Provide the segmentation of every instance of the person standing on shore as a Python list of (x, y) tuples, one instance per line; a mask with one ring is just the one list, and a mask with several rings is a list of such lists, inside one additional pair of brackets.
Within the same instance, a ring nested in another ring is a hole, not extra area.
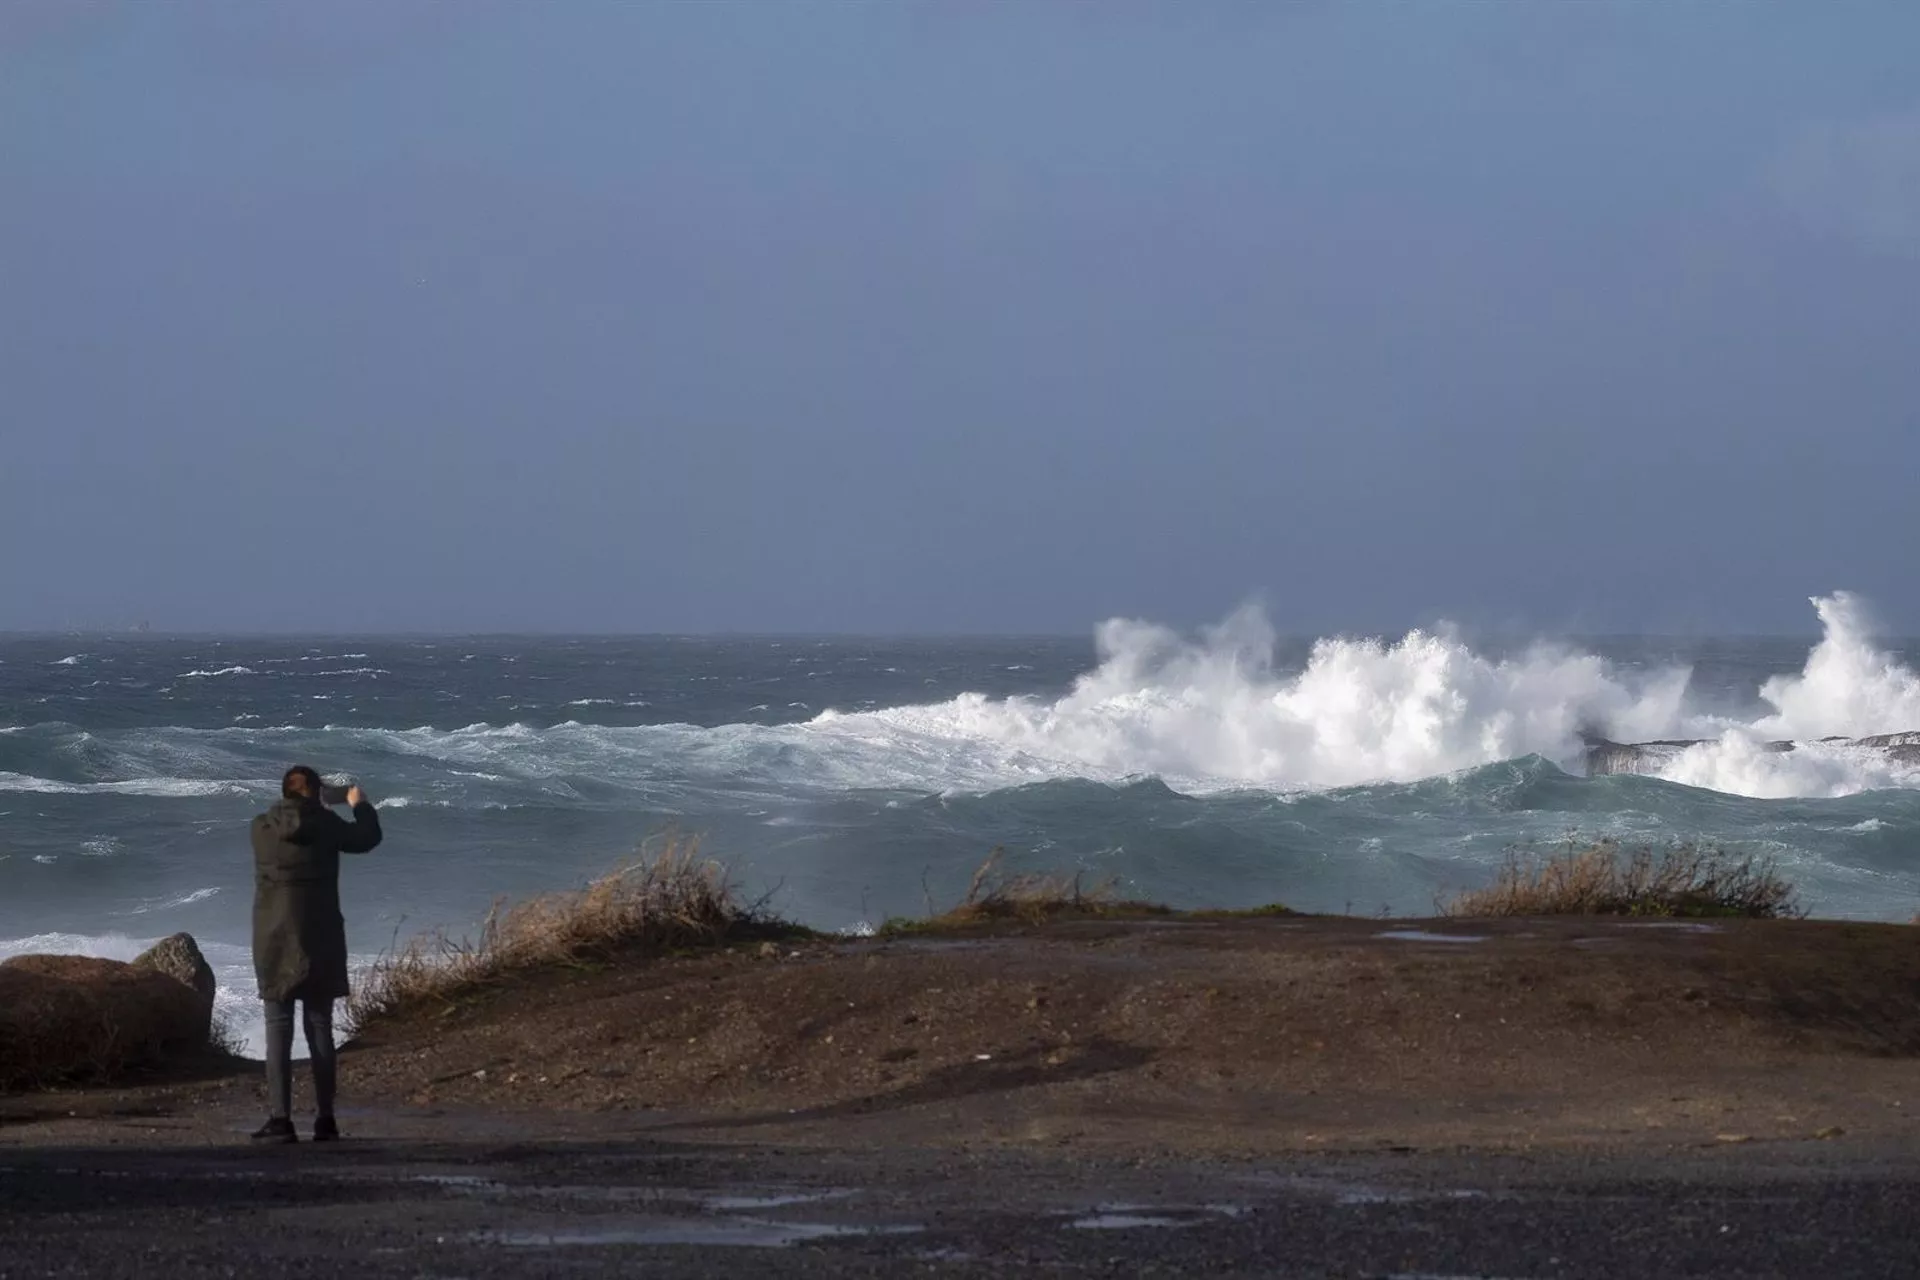
[(291, 1118), (293, 1017), (295, 1000), (301, 1004), (316, 1096), (315, 1141), (331, 1141), (340, 1135), (335, 1117), (336, 1057), (332, 1026), (332, 1004), (349, 994), (345, 932), (338, 891), (339, 855), (369, 853), (383, 838), (376, 810), (357, 785), (346, 789), (344, 799), (354, 815), (349, 823), (327, 806), (328, 791), (315, 769), (297, 764), (283, 775), (281, 799), (251, 821), (251, 841), (256, 873), (252, 928), (252, 948), (259, 994), (265, 1006), (268, 1121), (251, 1136), (259, 1142), (296, 1143), (297, 1137)]

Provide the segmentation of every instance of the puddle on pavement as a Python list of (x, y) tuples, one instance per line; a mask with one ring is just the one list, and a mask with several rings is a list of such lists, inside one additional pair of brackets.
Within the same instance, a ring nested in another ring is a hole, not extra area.
[(747, 1193), (718, 1194), (686, 1188), (647, 1186), (523, 1183), (508, 1183), (480, 1176), (452, 1174), (413, 1174), (408, 1181), (436, 1186), (453, 1193), (530, 1199), (632, 1202), (697, 1205), (706, 1210), (719, 1213), (770, 1209), (849, 1198), (858, 1193), (850, 1188), (807, 1190), (798, 1188), (758, 1187)]
[(1383, 1204), (1403, 1204), (1436, 1200), (1463, 1200), (1487, 1198), (1487, 1193), (1477, 1190), (1443, 1190), (1437, 1191), (1391, 1190), (1367, 1187), (1356, 1187), (1335, 1196), (1335, 1204), (1353, 1206)]
[(1376, 935), (1381, 938), (1404, 941), (1450, 943), (1479, 943), (1487, 940), (1484, 935), (1443, 934), (1420, 930), (1386, 930)]
[(1177, 1218), (1157, 1215), (1114, 1213), (1103, 1213), (1074, 1219), (1067, 1225), (1075, 1229), (1121, 1229), (1147, 1227), (1172, 1228), (1195, 1225), (1200, 1220), (1195, 1218)]
[(824, 1239), (913, 1234), (925, 1229), (918, 1224), (870, 1226), (780, 1221), (748, 1218), (720, 1219), (664, 1219), (589, 1230), (488, 1232), (474, 1235), (475, 1242), (518, 1247), (552, 1247), (632, 1245), (676, 1245), (778, 1248)]
[(1690, 921), (1656, 920), (1654, 921), (1637, 921), (1621, 922), (1615, 927), (1626, 928), (1649, 928), (1675, 930), (1683, 932), (1704, 933), (1719, 933), (1721, 929), (1720, 925)]
[(1098, 1230), (1141, 1228), (1177, 1228), (1197, 1225), (1216, 1218), (1236, 1218), (1247, 1212), (1246, 1206), (1235, 1204), (1208, 1204), (1200, 1206), (1141, 1204), (1102, 1204), (1094, 1206), (1092, 1211), (1070, 1219), (1066, 1224), (1069, 1229)]
[(848, 1198), (856, 1193), (849, 1189), (835, 1189), (821, 1192), (777, 1192), (754, 1195), (724, 1195), (708, 1197), (701, 1201), (703, 1207), (715, 1212), (728, 1212), (744, 1210), (760, 1210)]

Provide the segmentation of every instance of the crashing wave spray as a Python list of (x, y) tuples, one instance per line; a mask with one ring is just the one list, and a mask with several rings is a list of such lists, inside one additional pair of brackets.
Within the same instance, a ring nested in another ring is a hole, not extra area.
[[(1748, 724), (1715, 724), (1718, 738), (1688, 746), (1656, 770), (1658, 776), (1693, 786), (1763, 798), (1834, 796), (1920, 784), (1914, 767), (1888, 752), (1852, 743), (1820, 742), (1822, 738), (1898, 733), (1920, 729), (1920, 675), (1873, 645), (1867, 602), (1848, 591), (1811, 599), (1824, 630), (1799, 674), (1772, 677), (1761, 686), (1758, 697), (1775, 711)], [(1791, 752), (1769, 749), (1769, 742), (1797, 742)]]
[(1823, 626), (1823, 639), (1812, 649), (1799, 676), (1777, 676), (1764, 683), (1759, 696), (1777, 711), (1750, 726), (1755, 734), (1781, 739), (1813, 739), (1829, 736), (1855, 736), (1920, 729), (1920, 675), (1871, 643), (1871, 622), (1866, 602), (1850, 592), (1837, 592), (1830, 596), (1811, 599)]
[(1322, 788), (1386, 780), (1411, 780), (1534, 753), (1562, 760), (1578, 758), (1582, 730), (1595, 725), (1624, 736), (1654, 736), (1677, 721), (1689, 673), (1680, 668), (1639, 678), (1622, 677), (1597, 656), (1542, 646), (1516, 658), (1494, 660), (1478, 654), (1449, 632), (1412, 631), (1396, 642), (1339, 638), (1316, 641), (1304, 670), (1284, 675), (1273, 668), (1275, 633), (1258, 609), (1246, 608), (1191, 642), (1162, 627), (1131, 621), (1110, 621), (1098, 631), (1099, 665), (1058, 702), (967, 696), (937, 707), (906, 708), (847, 717), (822, 716), (815, 726), (845, 730), (855, 721), (880, 722), (914, 734), (991, 741), (1006, 750), (1100, 776), (1157, 775), (1180, 785)]
[(1870, 645), (1859, 600), (1842, 592), (1814, 602), (1826, 632), (1799, 676), (1772, 678), (1759, 693), (1776, 712), (1750, 724), (1690, 712), (1684, 702), (1690, 672), (1680, 667), (1647, 674), (1623, 674), (1595, 655), (1542, 644), (1513, 659), (1478, 655), (1449, 631), (1412, 631), (1397, 641), (1334, 638), (1317, 641), (1302, 671), (1282, 674), (1273, 667), (1275, 632), (1259, 610), (1247, 607), (1194, 641), (1145, 622), (1111, 621), (1098, 631), (1100, 663), (1057, 702), (967, 695), (942, 705), (819, 717), (810, 727), (834, 738), (886, 739), (924, 759), (940, 755), (931, 745), (944, 739), (978, 778), (986, 755), (999, 757), (1009, 778), (1065, 774), (1112, 778), (1154, 774), (1185, 790), (1248, 786), (1289, 790), (1420, 779), (1535, 753), (1572, 766), (1589, 731), (1622, 741), (1722, 736), (1675, 755), (1660, 772), (1676, 781), (1751, 795), (1837, 795), (1916, 781), (1888, 760), (1835, 748), (1784, 754), (1760, 750), (1761, 737), (1856, 734), (1920, 726), (1920, 676)]

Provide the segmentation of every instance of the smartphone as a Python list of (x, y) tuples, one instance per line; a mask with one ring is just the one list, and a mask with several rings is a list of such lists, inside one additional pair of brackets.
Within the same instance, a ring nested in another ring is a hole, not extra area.
[(358, 783), (351, 775), (323, 775), (320, 799), (322, 803), (331, 806), (344, 805), (347, 801), (347, 793)]

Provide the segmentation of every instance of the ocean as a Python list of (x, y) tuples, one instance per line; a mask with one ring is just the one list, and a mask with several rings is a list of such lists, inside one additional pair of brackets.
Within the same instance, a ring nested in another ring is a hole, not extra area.
[[(578, 885), (668, 832), (697, 837), (750, 894), (810, 926), (855, 932), (954, 902), (989, 851), (1003, 846), (1009, 867), (1112, 877), (1126, 894), (1188, 907), (1286, 903), (1302, 910), (1423, 915), (1447, 892), (1483, 884), (1511, 850), (1607, 836), (1631, 843), (1709, 840), (1772, 858), (1818, 915), (1904, 921), (1920, 910), (1920, 774), (1879, 753), (1817, 743), (1818, 738), (1920, 729), (1920, 643), (1873, 638), (1854, 599), (1839, 595), (1815, 601), (1823, 633), (1811, 639), (1628, 637), (1489, 643), (1440, 630), (1383, 638), (1286, 638), (1253, 609), (1193, 635), (1117, 620), (1082, 638), (562, 637), (168, 637), (102, 634), (0, 637), (0, 956), (50, 949), (129, 958), (153, 939), (184, 929), (198, 938), (221, 978), (221, 1005), (258, 1038), (247, 948), (252, 873), (245, 829), (292, 762), (356, 776), (380, 806), (387, 840), (341, 876), (350, 945), (364, 963), (405, 935), (434, 926), (468, 931), (498, 898)], [(1582, 733), (1622, 740), (1707, 739), (1661, 762), (1659, 776), (1583, 776)], [(1775, 738), (1804, 743), (1789, 754), (1762, 749)]]

